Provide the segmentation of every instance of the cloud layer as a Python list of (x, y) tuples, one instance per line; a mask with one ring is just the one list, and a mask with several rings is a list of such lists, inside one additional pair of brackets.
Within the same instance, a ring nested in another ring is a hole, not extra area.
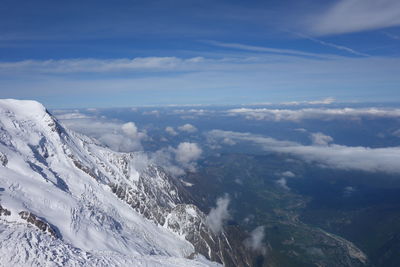
[(336, 108), (332, 109), (326, 108), (315, 108), (291, 109), (273, 109), (261, 108), (257, 109), (247, 108), (239, 108), (237, 109), (232, 109), (227, 111), (228, 114), (233, 116), (238, 115), (243, 116), (248, 119), (279, 121), (299, 121), (307, 119), (332, 120), (339, 119), (359, 119), (364, 117), (375, 118), (383, 118), (387, 117), (396, 118), (400, 118), (400, 109), (365, 108)]
[[(96, 139), (97, 141), (115, 151), (124, 152), (142, 151), (140, 163), (143, 165), (154, 164), (161, 166), (170, 173), (177, 176), (185, 174), (188, 171), (195, 171), (197, 167), (197, 162), (201, 157), (203, 150), (197, 143), (187, 142), (181, 142), (176, 147), (168, 146), (164, 147), (153, 152), (143, 150), (142, 142), (151, 139), (148, 135), (146, 131), (140, 131), (134, 122), (128, 122), (126, 123), (94, 117), (80, 113), (78, 110), (74, 111), (66, 111), (60, 110), (55, 112), (64, 125), (75, 131)], [(193, 125), (187, 124), (182, 126), (181, 131), (187, 131), (192, 132), (197, 130)], [(173, 127), (166, 127), (165, 130), (167, 134), (174, 136), (178, 134)]]
[(29, 60), (14, 62), (0, 62), (0, 72), (18, 71), (19, 72), (48, 73), (77, 73), (81, 72), (85, 73), (96, 72), (102, 73), (111, 72), (138, 71), (143, 70), (152, 71), (162, 71), (182, 69), (195, 66), (203, 61), (203, 58), (199, 57), (195, 57), (186, 59), (174, 57), (138, 57), (133, 59), (125, 58), (103, 60), (105, 59), (85, 59), (39, 60)]
[(135, 123), (131, 122), (126, 123), (107, 121), (84, 115), (78, 112), (68, 113), (57, 115), (64, 125), (73, 130), (96, 139), (103, 144), (115, 151), (126, 152), (130, 152), (142, 150), (142, 141), (149, 137), (147, 135), (145, 131), (139, 131)]
[[(0, 62), (0, 87), (5, 89), (0, 92), (2, 98), (30, 98), (38, 100), (49, 107), (80, 107), (95, 106), (99, 107), (110, 106), (125, 106), (155, 104), (222, 104), (262, 102), (266, 100), (277, 103), (286, 100), (289, 94), (293, 99), (305, 97), (314, 98), (326, 95), (348, 100), (356, 99), (360, 100), (371, 99), (371, 94), (378, 96), (374, 100), (388, 100), (395, 96), (397, 85), (400, 81), (399, 75), (400, 63), (397, 58), (383, 57), (356, 57), (330, 56), (323, 59), (312, 57), (300, 57), (289, 54), (273, 54), (260, 52), (242, 51), (234, 54), (222, 53), (217, 56), (200, 53), (197, 57), (186, 58), (182, 57), (165, 57), (98, 59), (30, 60), (7, 62)], [(380, 88), (379, 94), (376, 93), (376, 88)]]
[(400, 168), (400, 147), (372, 148), (359, 146), (355, 147), (334, 144), (316, 145), (305, 146), (295, 142), (277, 140), (273, 138), (256, 135), (249, 133), (243, 133), (228, 131), (214, 130), (209, 132), (209, 136), (220, 139), (229, 138), (238, 141), (242, 141), (251, 142), (263, 148), (263, 150), (268, 151), (284, 153), (299, 157), (308, 162), (316, 163), (321, 166), (349, 170), (359, 170), (373, 172), (382, 172), (400, 174)]

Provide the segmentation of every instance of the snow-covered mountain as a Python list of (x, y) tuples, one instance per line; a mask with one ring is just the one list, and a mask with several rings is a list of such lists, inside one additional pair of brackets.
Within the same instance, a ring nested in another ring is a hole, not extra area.
[(167, 174), (160, 166), (144, 165), (140, 153), (118, 153), (100, 145), (94, 140), (66, 129), (37, 101), (0, 100), (0, 265), (37, 266), (213, 266), (222, 263), (226, 265), (246, 266), (250, 261), (246, 253), (240, 245), (233, 245), (235, 241), (228, 232), (213, 233), (206, 223), (206, 216), (197, 207), (179, 180)]

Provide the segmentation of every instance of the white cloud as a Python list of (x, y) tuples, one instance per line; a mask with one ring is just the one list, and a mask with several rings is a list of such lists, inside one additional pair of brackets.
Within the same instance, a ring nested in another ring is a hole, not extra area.
[(212, 208), (206, 218), (206, 222), (207, 224), (214, 233), (217, 234), (222, 231), (225, 222), (230, 218), (230, 214), (228, 210), (229, 202), (230, 204), (230, 199), (228, 195), (224, 195), (224, 196), (217, 199), (216, 203), (216, 207)]
[(289, 171), (284, 171), (286, 172), (282, 172), (280, 175), (284, 177), (291, 178), (296, 176), (293, 172)]
[(60, 114), (56, 116), (65, 125), (70, 129), (96, 139), (101, 143), (116, 151), (127, 152), (142, 150), (142, 146), (141, 142), (147, 138), (146, 132), (140, 132), (134, 122), (125, 123), (102, 120), (95, 117), (82, 116), (78, 116), (76, 112), (68, 113)]
[(152, 110), (150, 111), (145, 111), (141, 114), (146, 115), (153, 115), (157, 117), (161, 114), (160, 113), (158, 110)]
[(316, 100), (305, 102), (308, 104), (314, 105), (312, 104), (318, 105), (322, 104), (327, 105), (334, 103), (336, 101), (335, 98), (331, 97), (326, 98), (321, 100)]
[(124, 152), (131, 152), (135, 151), (142, 150), (142, 146), (140, 140), (138, 140), (132, 139), (124, 135), (117, 133), (105, 133), (95, 138), (99, 141), (111, 149), (115, 151)]
[[(187, 115), (187, 114), (199, 116), (203, 116), (208, 115), (214, 113), (214, 111), (213, 110), (203, 109), (176, 109), (171, 111), (172, 114), (178, 114)], [(172, 106), (171, 104), (170, 106)]]
[(160, 71), (167, 71), (188, 68), (189, 66), (194, 67), (198, 64), (202, 63), (202, 58), (199, 57), (186, 59), (174, 57), (140, 57), (129, 59), (130, 58), (110, 59), (78, 59), (46, 60), (42, 61), (38, 60), (28, 60), (16, 62), (0, 62), (0, 71), (29, 71), (35, 73), (61, 73), (92, 72), (96, 73), (128, 71), (146, 70), (147, 71), (155, 70)]
[(400, 129), (393, 131), (392, 134), (393, 136), (400, 137)]
[(286, 178), (282, 177), (275, 182), (281, 187), (286, 190), (290, 190), (291, 189), (287, 186), (287, 182)]
[(267, 253), (266, 252), (266, 247), (263, 242), (263, 240), (265, 237), (265, 230), (264, 226), (259, 226), (252, 231), (249, 238), (245, 239), (244, 243), (246, 247), (247, 247), (254, 251), (260, 252), (263, 254)]
[(347, 33), (378, 29), (383, 28), (396, 26), (400, 26), (400, 2), (396, 0), (341, 0), (338, 1), (326, 11), (316, 17), (314, 14), (308, 23), (307, 27), (311, 29), (312, 33), (319, 35), (325, 35)]
[(381, 118), (388, 117), (400, 117), (400, 109), (368, 108), (336, 108), (332, 109), (324, 108), (315, 108), (291, 109), (273, 109), (261, 108), (257, 109), (247, 108), (239, 108), (237, 109), (233, 109), (226, 111), (230, 115), (241, 115), (248, 119), (279, 121), (298, 121), (308, 119), (332, 120), (339, 119), (359, 119), (363, 117)]
[(242, 185), (243, 183), (243, 181), (238, 178), (237, 178), (233, 181), (237, 184)]
[(297, 128), (293, 130), (299, 132), (303, 133), (307, 133), (307, 130), (303, 128)]
[(151, 162), (164, 168), (170, 173), (177, 176), (183, 175), (188, 170), (194, 172), (197, 166), (196, 162), (201, 156), (202, 150), (196, 143), (182, 142), (176, 148), (172, 147), (168, 147), (160, 149), (157, 151), (149, 154)]
[(328, 144), (333, 142), (333, 138), (332, 137), (319, 132), (315, 133), (312, 133), (310, 137), (314, 145), (328, 145)]
[(137, 127), (134, 122), (130, 122), (123, 124), (121, 127), (122, 131), (128, 136), (132, 138), (142, 138), (146, 135), (143, 133), (139, 132)]
[[(260, 53), (256, 56), (246, 53), (237, 53), (233, 56), (225, 53), (216, 58), (211, 56), (200, 63), (185, 62), (177, 68), (152, 69), (128, 68), (124, 71), (118, 71), (113, 67), (103, 72), (96, 72), (97, 64), (92, 68), (77, 60), (77, 67), (65, 67), (64, 59), (53, 62), (49, 65), (44, 60), (34, 64), (21, 62), (0, 62), (0, 88), (12, 88), (12, 90), (0, 90), (0, 97), (5, 98), (24, 98), (41, 99), (47, 106), (75, 106), (84, 104), (98, 107), (110, 105), (105, 99), (118, 99), (118, 106), (125, 106), (151, 104), (164, 104), (196, 102), (216, 103), (217, 99), (222, 99), (233, 90), (239, 95), (246, 91), (247, 95), (246, 102), (262, 102), (276, 90), (271, 101), (278, 101), (289, 95), (298, 96), (308, 92), (311, 97), (323, 94), (362, 100), (366, 100), (376, 93), (376, 88), (380, 88), (379, 101), (389, 99), (395, 91), (395, 86), (400, 80), (399, 76), (400, 62), (395, 57), (350, 57), (337, 56), (328, 60), (323, 60), (309, 57), (301, 58), (288, 55), (264, 54)], [(142, 92), (146, 92), (158, 98), (143, 97)], [(184, 91), (196, 92), (190, 98)], [(243, 100), (236, 98), (232, 94), (232, 101), (238, 102)], [(348, 88), (355, 88), (350, 95)], [(362, 88), (364, 94), (356, 93)], [(84, 75), (91, 71), (94, 75)], [(86, 100), (77, 102), (76, 99)]]
[(57, 114), (57, 118), (61, 120), (80, 119), (88, 119), (91, 117), (89, 116), (88, 116), (79, 112), (80, 111), (75, 111), (77, 112), (65, 113), (62, 114), (58, 115)]
[(183, 142), (178, 145), (178, 146), (175, 151), (175, 155), (176, 161), (182, 164), (187, 164), (194, 161), (199, 159), (202, 153), (202, 149), (195, 143)]
[(173, 127), (169, 126), (168, 125), (165, 129), (165, 130), (169, 135), (174, 136), (178, 135), (178, 134), (174, 129)]
[(182, 165), (176, 162), (175, 161), (175, 149), (171, 147), (167, 147), (169, 148), (164, 148), (157, 151), (149, 155), (150, 159), (151, 162), (159, 166), (161, 166), (168, 172), (173, 175), (178, 176), (185, 174), (185, 168), (181, 166)]
[[(88, 136), (94, 138), (104, 145), (115, 151), (128, 152), (143, 150), (142, 141), (148, 138), (146, 131), (140, 131), (134, 122), (129, 122), (125, 123), (101, 119), (94, 117), (83, 116), (77, 111), (70, 112), (59, 110), (56, 118), (62, 118), (61, 122), (70, 129)], [(158, 150), (154, 152), (144, 152), (141, 156), (141, 161), (144, 164), (155, 164), (164, 168), (170, 173), (177, 176), (185, 174), (187, 170), (194, 172), (197, 166), (196, 161), (201, 157), (202, 151), (201, 147), (197, 143), (181, 142), (176, 148), (169, 146)], [(166, 127), (166, 131), (170, 134), (176, 131), (171, 132), (172, 127)]]
[(306, 105), (329, 105), (335, 102), (336, 101), (335, 98), (330, 97), (319, 100), (301, 101), (296, 101), (284, 102), (280, 104), (282, 105), (289, 106)]
[(400, 173), (400, 165), (397, 163), (400, 162), (400, 147), (371, 148), (367, 147), (355, 147), (333, 144), (324, 146), (316, 145), (305, 146), (295, 142), (277, 140), (273, 138), (256, 135), (249, 133), (243, 133), (217, 130), (209, 131), (209, 136), (222, 139), (228, 137), (234, 140), (252, 142), (263, 148), (266, 151), (285, 153), (299, 157), (306, 161), (310, 162), (317, 163), (321, 166), (349, 170), (359, 170), (373, 172)]
[(231, 146), (236, 144), (236, 142), (229, 138), (224, 138), (222, 141), (222, 143), (227, 145), (231, 145)]
[(350, 186), (346, 186), (343, 191), (343, 195), (346, 197), (348, 197), (352, 195), (356, 190), (354, 187)]
[(190, 124), (185, 124), (183, 125), (178, 127), (178, 131), (179, 130), (184, 132), (193, 133), (197, 131), (197, 128), (194, 126)]

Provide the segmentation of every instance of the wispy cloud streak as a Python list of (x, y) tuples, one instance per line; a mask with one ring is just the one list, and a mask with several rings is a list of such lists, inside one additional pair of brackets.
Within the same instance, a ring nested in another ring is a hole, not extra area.
[(246, 51), (259, 52), (276, 54), (287, 55), (304, 57), (308, 57), (325, 58), (332, 57), (332, 55), (328, 55), (313, 53), (306, 52), (298, 50), (285, 49), (281, 49), (268, 47), (257, 46), (235, 43), (227, 43), (215, 41), (207, 41), (207, 43), (216, 46), (220, 47), (227, 48), (242, 50)]
[(351, 48), (341, 45), (336, 44), (329, 42), (324, 41), (307, 35), (296, 33), (301, 37), (309, 40), (327, 47), (333, 48), (338, 50), (347, 52), (348, 53), (359, 56), (367, 57), (370, 55), (360, 52), (359, 52)]
[(364, 31), (390, 27), (400, 25), (400, 2), (396, 0), (340, 0), (319, 16), (314, 16), (308, 23), (308, 27), (311, 28), (311, 32), (317, 35), (329, 35)]

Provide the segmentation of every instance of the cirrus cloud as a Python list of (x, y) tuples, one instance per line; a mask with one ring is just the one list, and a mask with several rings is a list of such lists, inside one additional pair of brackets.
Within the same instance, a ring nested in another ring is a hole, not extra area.
[(400, 2), (396, 0), (341, 0), (337, 2), (324, 12), (316, 16), (314, 15), (308, 22), (307, 28), (311, 29), (311, 32), (317, 35), (327, 35), (347, 33), (357, 32), (377, 29), (396, 26), (400, 26)]

